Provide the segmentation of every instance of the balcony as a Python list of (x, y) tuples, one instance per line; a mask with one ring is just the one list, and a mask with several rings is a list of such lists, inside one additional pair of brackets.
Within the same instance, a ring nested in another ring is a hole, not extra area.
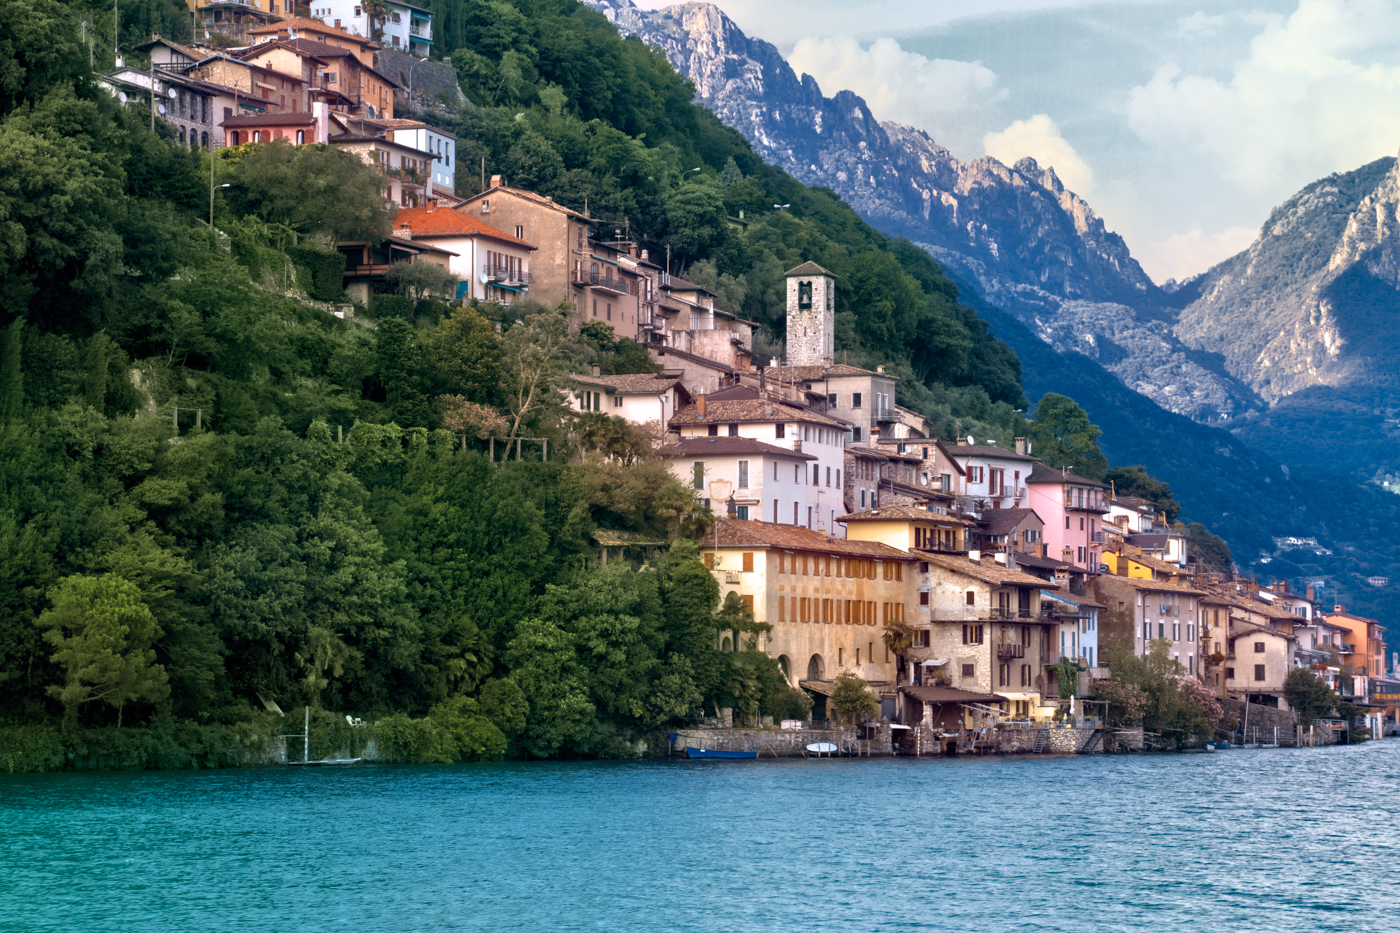
[(1105, 537), (1105, 532), (1101, 530), (1093, 532), (1088, 536), (1091, 543), (1101, 544), (1104, 543)]
[(599, 271), (588, 271), (585, 275), (586, 284), (596, 288), (613, 292), (617, 294), (624, 295), (629, 293), (628, 283), (621, 279), (613, 277)]
[(1067, 501), (1065, 507), (1067, 511), (1077, 511), (1088, 512), (1098, 514), (1107, 514), (1109, 509), (1104, 501), (1091, 498), (1075, 504)]
[(1001, 660), (1025, 658), (1025, 646), (1018, 644), (997, 644), (997, 658)]
[(489, 265), (483, 268), (484, 275), (490, 280), (513, 285), (530, 285), (533, 281), (533, 275), (517, 267), (497, 265)]
[(879, 423), (899, 423), (903, 421), (903, 415), (896, 407), (876, 407), (874, 410), (874, 420)]

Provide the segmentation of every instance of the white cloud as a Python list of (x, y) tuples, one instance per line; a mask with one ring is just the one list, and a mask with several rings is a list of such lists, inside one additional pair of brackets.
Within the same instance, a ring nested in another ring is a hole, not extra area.
[(1190, 16), (1178, 19), (1178, 30), (1181, 35), (1191, 37), (1208, 37), (1216, 35), (1218, 29), (1226, 24), (1228, 20), (1225, 15), (1208, 15), (1203, 12), (1199, 11)]
[(1198, 227), (1186, 232), (1167, 236), (1153, 242), (1144, 243), (1139, 259), (1145, 271), (1160, 283), (1172, 278), (1183, 280), (1205, 271), (1224, 259), (1234, 255), (1249, 247), (1258, 235), (1258, 229), (1249, 227), (1232, 227), (1216, 232), (1207, 232)]
[(1027, 120), (1018, 120), (1002, 131), (987, 133), (982, 143), (987, 154), (1008, 165), (1028, 156), (1035, 159), (1042, 167), (1051, 166), (1067, 188), (1084, 197), (1094, 190), (1095, 184), (1093, 172), (1068, 141), (1063, 138), (1056, 123), (1047, 114), (1038, 114)]
[(1400, 69), (1395, 51), (1400, 44), (1400, 9), (1390, 0), (1303, 0), (1289, 16), (1272, 16), (1250, 45), (1248, 57), (1235, 63), (1228, 81), (1184, 73), (1175, 65), (1163, 65), (1147, 83), (1129, 90), (1127, 119), (1133, 131), (1150, 144), (1180, 153), (1183, 159), (1204, 156), (1214, 173), (1247, 193), (1257, 195), (1291, 191), (1330, 172), (1348, 170), (1392, 152), (1400, 145)]
[(893, 39), (881, 38), (865, 49), (852, 38), (805, 38), (798, 40), (788, 61), (797, 72), (811, 74), (829, 97), (844, 88), (864, 98), (876, 118), (914, 125), (935, 133), (939, 116), (971, 110), (1004, 96), (1005, 92), (998, 87), (995, 73), (978, 62), (932, 59), (905, 51)]

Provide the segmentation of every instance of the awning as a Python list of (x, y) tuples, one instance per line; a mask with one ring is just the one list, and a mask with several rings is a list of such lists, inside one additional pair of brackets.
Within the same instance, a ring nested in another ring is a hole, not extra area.
[(905, 725), (892, 723), (889, 727), (893, 730), (912, 730), (912, 727)]
[(1008, 700), (1019, 701), (1032, 701), (1038, 704), (1041, 699), (1041, 695), (1037, 693), (1022, 693), (1002, 692), (997, 695)]
[(949, 703), (979, 703), (1000, 704), (1006, 702), (1003, 696), (976, 693), (948, 687), (930, 686), (902, 686), (900, 691), (924, 702), (936, 704)]
[(923, 667), (936, 667), (945, 665), (949, 663), (949, 659), (928, 659), (920, 662)]

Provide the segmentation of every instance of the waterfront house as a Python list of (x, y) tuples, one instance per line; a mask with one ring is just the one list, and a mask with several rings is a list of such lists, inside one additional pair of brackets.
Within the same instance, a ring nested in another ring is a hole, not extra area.
[(857, 540), (877, 541), (907, 552), (921, 550), (960, 554), (969, 550), (969, 533), (976, 529), (972, 520), (935, 506), (886, 506), (857, 512), (836, 519), (846, 526), (846, 537)]
[(1325, 617), (1328, 623), (1346, 631), (1340, 649), (1341, 662), (1352, 671), (1353, 685), (1352, 696), (1361, 697), (1368, 696), (1368, 679), (1382, 677), (1386, 674), (1385, 659), (1384, 625), (1378, 621), (1349, 612), (1341, 605), (1336, 605), (1334, 611)]
[(1041, 590), (1041, 606), (1059, 620), (1059, 652), (1062, 657), (1068, 657), (1077, 661), (1085, 668), (1093, 668), (1099, 664), (1098, 639), (1098, 615), (1104, 606), (1088, 598), (1063, 591)]
[(1116, 652), (1131, 652), (1142, 657), (1149, 649), (1153, 640), (1168, 640), (1170, 655), (1194, 675), (1200, 670), (1197, 626), (1200, 620), (1200, 600), (1210, 594), (1193, 586), (1178, 583), (1111, 574), (1105, 574), (1092, 580), (1088, 586), (1090, 598), (1104, 607), (1100, 612), (1100, 648), (1103, 660), (1111, 664)]
[[(1019, 717), (1035, 716), (1044, 695), (1055, 693), (1053, 666), (1059, 662), (1058, 641), (1059, 620), (1041, 608), (1041, 595), (1046, 581), (976, 552), (964, 555), (915, 549), (912, 554), (921, 561), (917, 588), (921, 603), (914, 646), (908, 653), (911, 666), (908, 679), (916, 684), (948, 686), (977, 693), (1001, 695), (1011, 701), (1012, 714)], [(929, 611), (922, 612), (925, 592)]]
[[(755, 621), (772, 625), (772, 632), (757, 638), (757, 647), (776, 658), (792, 685), (805, 681), (831, 682), (841, 672), (852, 672), (871, 682), (893, 682), (897, 663), (883, 642), (884, 624), (903, 620), (916, 585), (916, 557), (877, 542), (850, 541), (801, 527), (721, 518), (701, 540), (701, 556), (720, 584), (721, 598), (735, 592), (752, 611)], [(738, 650), (733, 633), (720, 632), (717, 646), (721, 651)]]
[(1232, 619), (1230, 631), (1224, 637), (1228, 650), (1224, 663), (1223, 685), (1225, 694), (1242, 698), (1246, 701), (1284, 710), (1289, 709), (1284, 693), (1284, 681), (1292, 667), (1294, 636), (1275, 629), (1254, 625)]

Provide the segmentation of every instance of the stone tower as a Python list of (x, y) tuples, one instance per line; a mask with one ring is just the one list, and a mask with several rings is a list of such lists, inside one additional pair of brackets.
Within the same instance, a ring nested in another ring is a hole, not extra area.
[(786, 354), (788, 363), (795, 366), (830, 365), (834, 351), (834, 274), (813, 262), (809, 261), (787, 272), (787, 321)]

